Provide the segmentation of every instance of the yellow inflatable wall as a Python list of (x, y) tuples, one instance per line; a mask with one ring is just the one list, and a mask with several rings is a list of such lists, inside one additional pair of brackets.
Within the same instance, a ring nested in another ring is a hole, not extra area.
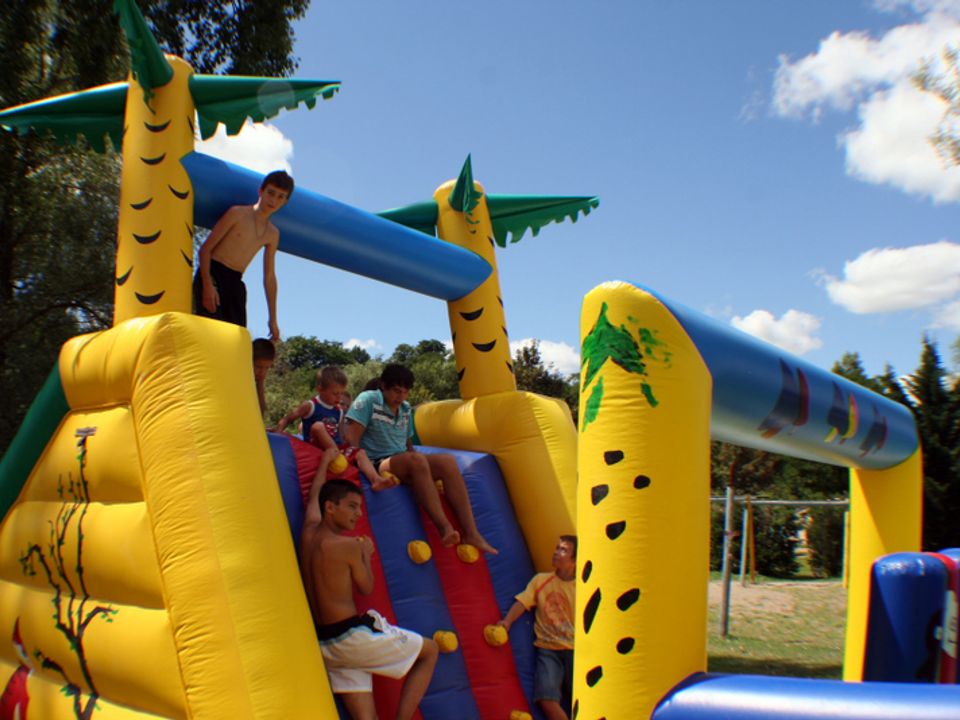
[(0, 528), (0, 633), (19, 642), (0, 642), (0, 660), (11, 693), (19, 681), (28, 697), (30, 717), (59, 718), (86, 717), (95, 702), (96, 717), (249, 718), (335, 718), (336, 713), (317, 645), (253, 387), (249, 335), (241, 328), (177, 312), (126, 321), (111, 330), (72, 339), (62, 350), (58, 369), (70, 408)]
[(579, 537), (574, 695), (580, 718), (635, 719), (649, 717), (657, 703), (674, 684), (692, 673), (706, 670), (706, 625), (709, 560), (710, 422), (711, 379), (697, 349), (669, 310), (650, 294), (627, 283), (611, 282), (597, 287), (584, 298), (581, 320), (582, 353), (579, 476), (577, 499)]

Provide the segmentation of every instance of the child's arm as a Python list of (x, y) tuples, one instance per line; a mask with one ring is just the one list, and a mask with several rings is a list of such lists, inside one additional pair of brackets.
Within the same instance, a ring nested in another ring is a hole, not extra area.
[(365, 426), (351, 419), (347, 419), (345, 423), (344, 432), (342, 436), (345, 441), (351, 446), (356, 447), (360, 447), (360, 442), (365, 430)]
[(199, 270), (202, 286), (202, 296), (201, 301), (204, 307), (211, 313), (216, 312), (219, 302), (219, 295), (212, 281), (210, 273), (210, 265), (213, 251), (235, 225), (242, 214), (242, 207), (234, 206), (221, 216), (199, 250)]
[(268, 311), (268, 324), (271, 341), (276, 342), (280, 341), (280, 333), (277, 322), (276, 304), (277, 290), (277, 281), (275, 273), (275, 258), (278, 247), (279, 233), (275, 230), (273, 238), (265, 247), (263, 262), (263, 281)]
[(303, 402), (295, 409), (282, 417), (274, 428), (273, 432), (283, 432), (288, 425), (295, 420), (305, 418), (310, 414), (312, 407), (312, 401), (307, 400)]
[(321, 458), (317, 471), (312, 482), (305, 509), (304, 524), (304, 528), (311, 524), (319, 524), (322, 520), (322, 515), (318, 500), (319, 493), (326, 479), (327, 468), (330, 461), (330, 456), (325, 453)]
[(514, 622), (522, 616), (527, 610), (520, 602), (515, 601), (504, 618), (496, 624), (503, 626), (508, 631)]

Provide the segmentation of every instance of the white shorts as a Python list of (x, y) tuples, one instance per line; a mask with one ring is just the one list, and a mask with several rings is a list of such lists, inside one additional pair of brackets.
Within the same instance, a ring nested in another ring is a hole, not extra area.
[(328, 674), (332, 691), (336, 693), (372, 692), (372, 673), (393, 678), (403, 677), (413, 665), (420, 653), (423, 643), (423, 637), (416, 633), (391, 625), (376, 611), (368, 610), (366, 614), (373, 618), (377, 632), (365, 626), (353, 627), (334, 638), (320, 641), (320, 647)]

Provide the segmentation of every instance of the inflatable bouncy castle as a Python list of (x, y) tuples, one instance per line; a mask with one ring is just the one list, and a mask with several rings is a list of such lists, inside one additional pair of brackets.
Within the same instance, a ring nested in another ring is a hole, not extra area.
[[(414, 424), (424, 452), (452, 451), (464, 475), (479, 528), (501, 554), (484, 558), (468, 546), (444, 548), (405, 487), (373, 494), (365, 484), (363, 532), (375, 539), (375, 593), (357, 602), (438, 641), (443, 653), (418, 714), (427, 720), (520, 719), (540, 716), (533, 703), (530, 619), (513, 624), (507, 643), (486, 633), (535, 570), (547, 570), (558, 534), (579, 532), (574, 716), (581, 718), (943, 718), (960, 716), (958, 687), (715, 676), (706, 673), (706, 599), (709, 437), (851, 466), (854, 543), (846, 679), (860, 680), (864, 659), (869, 563), (884, 553), (918, 548), (921, 461), (912, 419), (897, 405), (697, 315), (633, 282), (607, 283), (590, 293), (583, 303), (580, 426), (575, 428), (565, 404), (516, 389), (495, 251), (530, 230), (591, 212), (597, 198), (489, 195), (473, 178), (469, 157), (458, 178), (440, 186), (430, 200), (374, 215), (300, 188), (277, 216), (282, 250), (446, 301), (462, 397), (419, 407)], [(69, 340), (0, 465), (0, 718), (336, 718), (340, 713), (327, 682), (296, 560), (305, 489), (318, 463), (317, 450), (295, 439), (264, 432), (254, 389), (249, 336), (244, 328), (190, 315), (194, 226), (211, 226), (228, 207), (254, 197), (260, 179), (248, 171), (192, 151), (195, 133), (208, 138), (222, 122), (232, 135), (245, 123), (334, 96), (339, 82), (197, 75), (183, 61), (160, 52), (133, 0), (115, 0), (133, 59), (127, 81), (3, 110), (0, 125), (10, 131), (45, 130), (63, 142), (82, 134), (98, 149), (108, 136), (123, 158), (113, 328)], [(374, 686), (378, 713), (393, 716), (398, 685), (387, 681)]]

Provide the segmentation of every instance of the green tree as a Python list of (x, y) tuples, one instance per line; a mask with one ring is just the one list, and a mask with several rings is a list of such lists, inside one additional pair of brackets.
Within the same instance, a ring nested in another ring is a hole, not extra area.
[(565, 377), (559, 372), (546, 367), (541, 354), (539, 340), (535, 340), (530, 344), (518, 348), (514, 355), (514, 372), (518, 389), (561, 399), (567, 402), (575, 421), (578, 413), (579, 395), (579, 375)]
[[(96, 157), (85, 146), (59, 147), (46, 138), (0, 132), (0, 453), (4, 452), (66, 339), (79, 333), (109, 326), (112, 316), (113, 278), (120, 159), (112, 153)], [(0, 109), (125, 78), (128, 65), (127, 51), (111, 0), (75, 0), (63, 3), (34, 0), (7, 0), (0, 7)], [(292, 22), (303, 15), (310, 0), (250, 0), (246, 1), (140, 0), (146, 16), (162, 46), (185, 57), (199, 72), (228, 72), (265, 75), (289, 73), (297, 64), (292, 54)]]
[(929, 551), (960, 545), (960, 533), (957, 529), (957, 518), (960, 511), (960, 483), (957, 479), (958, 464), (958, 404), (960, 392), (956, 384), (951, 389), (946, 386), (946, 374), (935, 343), (925, 336), (918, 370), (905, 379), (922, 444), (924, 484), (923, 547)]

